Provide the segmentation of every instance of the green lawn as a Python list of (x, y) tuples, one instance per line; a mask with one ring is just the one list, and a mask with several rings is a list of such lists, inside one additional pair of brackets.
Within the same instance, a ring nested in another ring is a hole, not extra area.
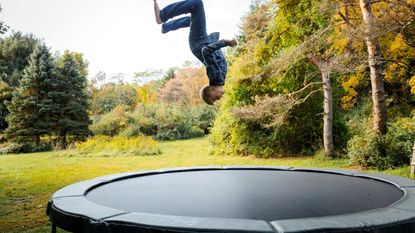
[[(90, 156), (86, 157), (74, 156), (69, 156), (64, 153), (58, 153), (54, 152), (22, 155), (14, 155), (0, 156), (0, 232), (7, 233), (29, 232), (31, 233), (50, 232), (49, 222), (45, 214), (46, 205), (49, 198), (58, 189), (78, 181), (89, 179), (108, 174), (131, 171), (178, 167), (185, 167), (219, 165), (265, 165), (307, 167), (325, 167), (350, 168), (346, 160), (325, 160), (308, 158), (265, 159), (258, 159), (250, 157), (224, 157), (212, 156), (208, 154), (209, 144), (206, 138), (192, 140), (161, 143), (162, 154), (157, 156), (141, 157), (98, 157)], [(404, 176), (408, 176), (409, 167), (387, 171), (385, 173)]]

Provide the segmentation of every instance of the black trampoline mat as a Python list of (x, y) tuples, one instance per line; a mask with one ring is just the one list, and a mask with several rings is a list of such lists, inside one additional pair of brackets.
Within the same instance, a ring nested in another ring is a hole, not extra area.
[(88, 192), (86, 196), (89, 201), (105, 206), (128, 212), (136, 212), (179, 216), (225, 218), (254, 219), (267, 221), (315, 217), (356, 213), (389, 206), (402, 198), (404, 193), (393, 185), (376, 180), (371, 179), (325, 173), (292, 171), (264, 170), (208, 170), (204, 171), (187, 171), (144, 176), (126, 179), (102, 185)]

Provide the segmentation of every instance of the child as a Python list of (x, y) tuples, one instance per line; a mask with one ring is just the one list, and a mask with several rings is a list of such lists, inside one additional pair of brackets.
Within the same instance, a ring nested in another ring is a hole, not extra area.
[[(206, 28), (206, 23), (204, 7), (202, 0), (186, 0), (174, 3), (160, 10), (156, 0), (154, 0), (154, 7), (157, 23), (162, 25), (162, 33), (167, 33), (181, 28), (190, 27), (189, 42), (190, 48), (192, 52), (206, 67), (207, 75), (209, 79), (209, 85), (203, 87), (200, 91), (201, 98), (208, 104), (211, 105), (216, 101), (220, 99), (224, 93), (223, 86), (224, 86), (227, 72), (227, 62), (221, 50), (221, 48), (229, 46), (233, 47), (237, 45), (237, 41), (235, 39), (229, 40), (219, 40), (219, 33), (217, 32), (207, 35)], [(191, 15), (168, 21), (170, 18), (190, 13)]]

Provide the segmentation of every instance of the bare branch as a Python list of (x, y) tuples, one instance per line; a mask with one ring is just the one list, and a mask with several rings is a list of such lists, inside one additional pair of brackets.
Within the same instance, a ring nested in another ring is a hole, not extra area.
[(302, 94), (308, 89), (313, 86), (320, 85), (323, 83), (321, 82), (314, 82), (316, 83), (311, 83), (296, 91), (288, 94), (283, 94), (271, 97), (269, 96), (257, 96), (254, 98), (256, 103), (253, 105), (249, 105), (242, 107), (233, 109), (232, 112), (233, 116), (239, 119), (258, 123), (267, 128), (273, 127), (277, 127), (283, 124), (288, 116), (292, 108), (298, 105), (303, 103), (313, 95), (322, 89), (313, 90), (304, 97), (299, 96)]
[(346, 24), (352, 28), (356, 29), (357, 27), (353, 24), (351, 23), (349, 18), (344, 15), (341, 11), (338, 11), (339, 16), (344, 20)]

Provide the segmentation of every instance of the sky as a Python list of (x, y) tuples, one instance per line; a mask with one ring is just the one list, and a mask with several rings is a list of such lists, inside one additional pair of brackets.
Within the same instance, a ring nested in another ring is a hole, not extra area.
[[(90, 78), (102, 70), (110, 76), (115, 73), (126, 73), (131, 77), (132, 73), (153, 69), (163, 69), (182, 66), (184, 62), (197, 60), (190, 51), (188, 44), (188, 35), (189, 29), (183, 29), (165, 34), (161, 34), (161, 26), (155, 23), (155, 19), (152, 0), (123, 0), (119, 1), (111, 0), (0, 0), (3, 10), (0, 14), (0, 20), (5, 22), (12, 30), (27, 33), (32, 33), (43, 40), (51, 48), (52, 52), (69, 50), (83, 53), (85, 58), (89, 61)], [(221, 38), (231, 38), (238, 34), (242, 16), (248, 12), (251, 0), (204, 0), (207, 22), (208, 33), (216, 31), (221, 32)], [(177, 0), (158, 0), (161, 8)]]

